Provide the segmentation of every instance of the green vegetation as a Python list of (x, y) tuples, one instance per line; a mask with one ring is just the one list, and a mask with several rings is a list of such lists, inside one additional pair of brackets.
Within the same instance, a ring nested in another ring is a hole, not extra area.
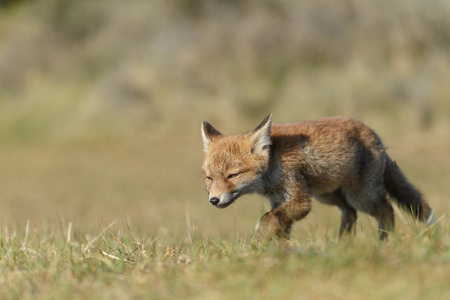
[[(89, 299), (176, 298), (199, 299), (279, 299), (450, 299), (450, 226), (449, 222), (450, 140), (450, 30), (450, 5), (444, 0), (418, 1), (391, 1), (347, 0), (338, 4), (334, 1), (166, 0), (138, 1), (43, 0), (39, 1), (0, 1), (0, 298), (25, 299), (85, 298)], [(314, 202), (312, 214), (294, 227), (291, 246), (269, 245), (256, 250), (249, 243), (254, 225), (268, 206), (260, 197), (244, 197), (223, 211), (209, 206), (201, 175), (202, 146), (199, 123), (206, 119), (224, 133), (242, 132), (254, 126), (271, 111), (276, 123), (343, 114), (361, 119), (377, 131), (406, 175), (423, 191), (440, 220), (434, 228), (414, 223), (407, 215), (397, 210), (397, 229), (386, 244), (376, 240), (376, 227), (372, 219), (360, 213), (356, 237), (338, 242), (339, 210)]]
[(294, 241), (290, 247), (268, 247), (260, 249), (251, 248), (243, 239), (230, 239), (204, 238), (193, 235), (188, 238), (148, 236), (137, 238), (125, 223), (116, 230), (99, 223), (98, 236), (91, 236), (73, 227), (71, 223), (62, 223), (59, 227), (43, 222), (40, 228), (27, 224), (25, 232), (2, 227), (0, 255), (1, 280), (0, 294), (2, 298), (38, 299), (57, 298), (116, 299), (150, 298), (155, 299), (179, 298), (202, 299), (246, 299), (250, 298), (269, 299), (323, 299), (360, 299), (363, 294), (365, 299), (446, 299), (449, 295), (448, 283), (450, 256), (449, 224), (441, 221), (438, 228), (428, 229), (401, 226), (400, 233), (393, 235), (388, 243), (378, 242), (371, 234), (360, 234), (354, 239), (338, 242), (334, 234), (311, 233)]

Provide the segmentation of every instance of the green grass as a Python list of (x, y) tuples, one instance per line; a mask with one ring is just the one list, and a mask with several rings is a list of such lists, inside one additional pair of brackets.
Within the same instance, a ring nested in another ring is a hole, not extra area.
[(388, 242), (379, 242), (371, 232), (359, 232), (355, 238), (338, 241), (335, 234), (315, 233), (294, 239), (288, 246), (268, 245), (258, 248), (252, 247), (247, 239), (222, 239), (197, 235), (180, 237), (160, 237), (156, 235), (143, 236), (124, 222), (107, 225), (99, 222), (99, 230), (90, 232), (79, 230), (70, 223), (57, 225), (44, 222), (39, 226), (28, 223), (20, 230), (3, 226), (1, 230), (0, 265), (0, 297), (16, 299), (55, 299), (70, 298), (97, 299), (181, 299), (247, 299), (251, 298), (270, 299), (340, 299), (344, 297), (352, 299), (448, 299), (450, 292), (448, 281), (450, 274), (450, 235), (448, 217), (443, 217), (435, 227), (414, 226), (400, 226), (400, 232), (391, 236)]

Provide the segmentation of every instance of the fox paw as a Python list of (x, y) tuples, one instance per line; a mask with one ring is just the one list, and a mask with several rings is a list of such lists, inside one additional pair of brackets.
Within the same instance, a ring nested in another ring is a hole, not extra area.
[(253, 238), (253, 243), (258, 244), (262, 242), (268, 242), (273, 240), (282, 241), (289, 241), (289, 236), (291, 225), (284, 225), (276, 218), (272, 212), (266, 212), (260, 220), (256, 227), (255, 232)]

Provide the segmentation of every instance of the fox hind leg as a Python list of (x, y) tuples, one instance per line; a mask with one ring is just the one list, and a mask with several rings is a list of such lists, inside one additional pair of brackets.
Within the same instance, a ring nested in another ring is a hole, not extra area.
[(395, 220), (392, 206), (387, 199), (387, 195), (382, 185), (373, 184), (357, 190), (346, 190), (345, 194), (351, 206), (374, 217), (378, 224), (378, 235), (381, 240), (388, 238), (388, 233), (393, 231), (395, 226)]
[(323, 194), (316, 197), (319, 201), (326, 204), (333, 205), (337, 206), (341, 212), (341, 222), (339, 231), (339, 235), (340, 239), (343, 235), (354, 234), (355, 230), (355, 225), (357, 218), (357, 214), (356, 209), (349, 205), (340, 189), (331, 193)]
[(379, 213), (374, 215), (378, 223), (378, 235), (380, 240), (384, 240), (388, 238), (388, 233), (393, 231), (395, 227), (395, 219), (393, 210), (392, 206), (385, 197), (381, 202), (379, 206)]
[(357, 219), (357, 213), (355, 209), (349, 205), (348, 206), (348, 203), (346, 207), (338, 207), (341, 211), (341, 223), (339, 231), (339, 237), (341, 238), (343, 235), (348, 234), (354, 234), (355, 232), (355, 223)]

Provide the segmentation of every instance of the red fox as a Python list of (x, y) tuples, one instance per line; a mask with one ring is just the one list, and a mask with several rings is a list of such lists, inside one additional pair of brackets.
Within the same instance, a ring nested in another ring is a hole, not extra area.
[(372, 216), (377, 220), (379, 239), (385, 239), (394, 228), (394, 217), (393, 208), (387, 198), (387, 192), (405, 209), (420, 221), (430, 223), (435, 222), (434, 212), (417, 189), (409, 182), (397, 165), (388, 155), (378, 135), (371, 129), (359, 121), (351, 118), (335, 117), (288, 124), (272, 124), (272, 115), (268, 115), (254, 130), (242, 135), (223, 135), (206, 122), (202, 122), (202, 133), (205, 155), (202, 167), (210, 203), (218, 208), (226, 208), (243, 194), (256, 193), (269, 199), (272, 209), (262, 216), (254, 236), (257, 242), (277, 237), (283, 240), (289, 239), (291, 228), (294, 222), (303, 218), (311, 211), (311, 196), (324, 203), (337, 206), (341, 212), (341, 220), (339, 236), (353, 232), (358, 210)]

